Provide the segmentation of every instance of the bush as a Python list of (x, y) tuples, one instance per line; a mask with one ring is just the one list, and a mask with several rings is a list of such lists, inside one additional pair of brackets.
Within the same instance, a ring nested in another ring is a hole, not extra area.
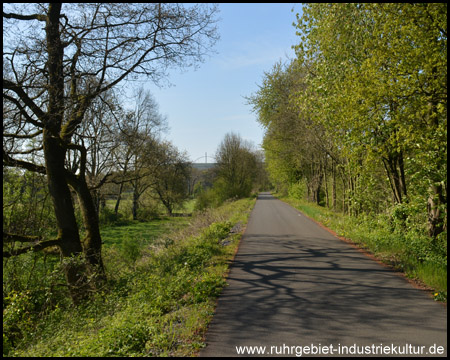
[(133, 265), (136, 261), (141, 255), (141, 247), (138, 240), (133, 238), (124, 238), (122, 242), (121, 242), (119, 246), (121, 255), (122, 255), (124, 260), (128, 263)]
[(244, 187), (242, 186), (235, 186), (231, 184), (227, 184), (225, 180), (219, 177), (214, 183), (212, 188), (206, 190), (200, 193), (197, 197), (197, 201), (194, 210), (198, 211), (202, 211), (208, 208), (216, 208), (221, 205), (228, 200), (234, 201), (240, 198), (251, 197), (251, 186)]
[(196, 201), (194, 208), (194, 211), (203, 211), (209, 208), (215, 208), (221, 205), (223, 202), (217, 192), (215, 188), (211, 188), (206, 190), (205, 190), (198, 195)]
[(222, 240), (223, 239), (227, 236), (232, 226), (230, 222), (226, 221), (228, 222), (220, 223), (214, 223), (204, 230), (202, 234), (206, 239)]
[(105, 225), (117, 224), (118, 223), (122, 221), (123, 221), (123, 217), (121, 213), (117, 213), (117, 214), (111, 209), (107, 207), (103, 207), (100, 212), (99, 215), (99, 220), (100, 224)]
[(304, 181), (299, 181), (296, 183), (294, 183), (289, 186), (288, 193), (289, 197), (293, 198), (294, 199), (301, 200), (304, 198), (306, 190)]
[(31, 332), (34, 324), (35, 312), (35, 306), (33, 298), (30, 291), (20, 292), (12, 292), (4, 299), (3, 322), (3, 354), (7, 354), (15, 345), (19, 340), (22, 340), (27, 333)]
[(161, 209), (161, 204), (150, 196), (145, 193), (140, 201), (140, 205), (137, 211), (137, 218), (141, 221), (149, 221), (160, 217)]

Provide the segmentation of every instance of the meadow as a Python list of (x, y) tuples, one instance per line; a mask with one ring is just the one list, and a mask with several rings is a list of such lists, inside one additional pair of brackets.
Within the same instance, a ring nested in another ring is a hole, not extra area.
[[(204, 345), (204, 335), (214, 312), (217, 297), (226, 283), (226, 275), (231, 261), (235, 253), (255, 199), (241, 199), (191, 216), (165, 217), (145, 222), (126, 222), (122, 224), (102, 226), (103, 254), (108, 280), (105, 288), (94, 294), (89, 301), (75, 308), (66, 295), (57, 264), (45, 283), (25, 291), (10, 293), (4, 302), (3, 329), (3, 356), (194, 356)], [(22, 254), (27, 264), (31, 262), (40, 263), (42, 258), (33, 260), (34, 253)], [(230, 231), (237, 226), (241, 231)]]

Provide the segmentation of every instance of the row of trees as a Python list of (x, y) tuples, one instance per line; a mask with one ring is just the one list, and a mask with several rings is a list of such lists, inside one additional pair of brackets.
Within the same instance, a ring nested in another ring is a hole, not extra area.
[[(117, 216), (125, 188), (132, 193), (132, 212), (133, 220), (137, 220), (140, 199), (145, 192), (152, 191), (167, 209), (168, 214), (172, 215), (174, 206), (186, 198), (190, 164), (185, 153), (181, 153), (178, 149), (169, 142), (160, 140), (158, 135), (167, 128), (166, 120), (158, 111), (158, 106), (154, 99), (149, 92), (139, 89), (135, 95), (135, 108), (123, 111), (118, 107), (119, 111), (110, 116), (110, 122), (105, 127), (104, 118), (94, 128), (92, 132), (87, 129), (84, 133), (92, 133), (90, 144), (86, 147), (88, 154), (88, 166), (91, 171), (87, 170), (98, 210), (107, 196), (115, 198), (114, 212)], [(103, 113), (97, 109), (93, 121), (99, 121)], [(96, 144), (99, 138), (104, 144)], [(107, 184), (100, 189), (98, 184)], [(107, 114), (111, 107), (104, 109)], [(84, 124), (89, 126), (89, 121)]]
[[(74, 135), (74, 142), (86, 149), (85, 170), (86, 178), (97, 213), (105, 208), (106, 198), (115, 200), (113, 212), (117, 218), (124, 191), (132, 196), (132, 220), (137, 220), (141, 196), (146, 192), (150, 193), (165, 206), (168, 214), (172, 215), (174, 206), (180, 204), (188, 195), (187, 183), (190, 176), (190, 164), (185, 153), (181, 153), (171, 142), (160, 140), (160, 135), (166, 128), (166, 120), (158, 111), (158, 106), (151, 94), (141, 88), (130, 101), (134, 100), (134, 108), (125, 109), (110, 90), (107, 100), (95, 101), (88, 110), (80, 131)], [(42, 184), (36, 186), (34, 182), (27, 181), (27, 171), (11, 171), (9, 167), (4, 167), (4, 190), (15, 188), (15, 184), (20, 184), (20, 192), (26, 191), (30, 188), (32, 193), (42, 191)], [(6, 133), (4, 147), (8, 154), (15, 154), (15, 149), (33, 146), (25, 139), (17, 138)], [(67, 166), (76, 174), (80, 162), (79, 153), (68, 153)], [(21, 221), (3, 224), (17, 232), (24, 233), (33, 226), (19, 227)], [(32, 151), (29, 155), (26, 150), (20, 154), (22, 159), (26, 159), (31, 162), (40, 153)], [(40, 207), (30, 206), (29, 212), (38, 212)], [(4, 123), (8, 128), (14, 121), (6, 118)], [(25, 252), (25, 248), (15, 252), (20, 253)]]
[(384, 212), (389, 209), (406, 224), (428, 225), (428, 234), (433, 238), (446, 231), (447, 223), (447, 8), (445, 4), (386, 4), (307, 4), (296, 26), (301, 41), (296, 47), (296, 58), (286, 64), (278, 63), (266, 74), (259, 91), (248, 99), (266, 130), (263, 147), (272, 182), (280, 188), (290, 185), (291, 191), (300, 189), (293, 184), (304, 184), (310, 200), (351, 214)]
[[(99, 226), (98, 208), (95, 191), (113, 175), (102, 169), (103, 164), (114, 161), (112, 147), (117, 146), (105, 134), (112, 132), (123, 138), (120, 146), (132, 145), (141, 150), (155, 147), (154, 139), (145, 127), (153, 127), (139, 118), (139, 110), (150, 113), (143, 108), (127, 114), (122, 118), (116, 118), (118, 111), (110, 100), (113, 90), (128, 80), (143, 79), (158, 82), (166, 78), (168, 68), (193, 66), (202, 60), (218, 38), (215, 26), (217, 7), (205, 4), (183, 6), (175, 4), (95, 3), (72, 3), (68, 4), (53, 3), (49, 4), (8, 4), (3, 6), (3, 120), (3, 165), (9, 168), (13, 167), (45, 175), (49, 197), (53, 205), (56, 222), (56, 239), (44, 239), (41, 234), (3, 233), (3, 242), (32, 242), (31, 248), (35, 250), (57, 245), (65, 262), (64, 269), (71, 297), (76, 304), (105, 280)], [(143, 177), (141, 165), (144, 158), (138, 160), (133, 152), (124, 149), (122, 166), (139, 174), (134, 180), (140, 182)], [(72, 192), (76, 194), (81, 209), (84, 239), (80, 234), (80, 227), (77, 222)], [(116, 119), (117, 129), (110, 128), (107, 120), (110, 116)], [(167, 143), (163, 152), (170, 155), (177, 152)], [(141, 189), (142, 183), (135, 183), (135, 189)], [(107, 157), (96, 156), (103, 150)], [(81, 256), (83, 261), (72, 261)]]

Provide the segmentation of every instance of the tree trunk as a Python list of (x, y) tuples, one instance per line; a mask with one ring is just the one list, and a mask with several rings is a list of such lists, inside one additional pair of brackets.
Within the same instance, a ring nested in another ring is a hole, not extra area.
[[(121, 200), (121, 196), (123, 191), (124, 185), (124, 183), (123, 180), (120, 184), (118, 197), (117, 198), (114, 210), (116, 217), (118, 214), (118, 212)], [(126, 175), (127, 173), (128, 161), (126, 161), (124, 167), (123, 171), (123, 175)]]
[(336, 161), (332, 160), (332, 205), (333, 209), (336, 209), (336, 203), (337, 199), (336, 190), (336, 167), (335, 162)]
[(389, 179), (394, 198), (394, 203), (399, 204), (403, 202), (403, 198), (407, 196), (407, 190), (406, 186), (404, 168), (403, 156), (402, 152), (397, 154), (389, 154), (388, 157), (384, 157), (382, 158), (385, 169)]
[(67, 149), (60, 136), (61, 127), (64, 115), (64, 84), (63, 61), (64, 47), (61, 41), (59, 26), (61, 7), (60, 3), (50, 3), (46, 25), (46, 39), (48, 55), (47, 66), (49, 77), (48, 116), (45, 120), (45, 127), (43, 131), (43, 147), (49, 193), (53, 201), (61, 252), (66, 261), (64, 268), (70, 294), (74, 303), (78, 304), (87, 294), (88, 283), (85, 274), (85, 264), (74, 258), (82, 254), (82, 249), (70, 190), (65, 175), (65, 157)]
[(139, 195), (137, 187), (137, 184), (135, 184), (133, 191), (132, 211), (133, 220), (137, 220), (138, 218), (138, 213), (137, 215), (139, 204), (138, 205), (139, 200)]
[(342, 176), (342, 181), (343, 185), (342, 194), (342, 210), (343, 214), (345, 214), (347, 209), (346, 206), (346, 180), (343, 174)]
[(117, 216), (121, 200), (121, 193), (122, 195), (124, 185), (123, 182), (120, 184), (119, 191), (116, 202), (114, 210), (115, 215)]
[(97, 286), (106, 280), (105, 272), (101, 254), (102, 242), (99, 227), (99, 219), (97, 209), (91, 192), (88, 187), (84, 177), (72, 175), (70, 178), (69, 182), (77, 194), (79, 201), (83, 219), (83, 223), (85, 227), (86, 235), (82, 243), (83, 250), (86, 260), (90, 267), (89, 270), (94, 277)]
[(315, 194), (316, 200), (316, 204), (320, 206), (321, 198), (321, 193), (320, 195), (322, 184), (322, 179), (323, 177), (321, 173), (317, 173), (316, 176), (317, 177), (316, 181)]
[(327, 167), (327, 159), (325, 156), (324, 172), (323, 170), (324, 178), (325, 189), (326, 203), (326, 207), (328, 208), (330, 207), (329, 200), (329, 193), (328, 184)]
[(93, 203), (94, 203), (97, 215), (100, 213), (101, 199), (100, 189), (96, 189), (91, 191), (91, 195)]
[(352, 179), (351, 172), (348, 178), (348, 215), (351, 216), (353, 215), (353, 190)]
[(427, 203), (428, 219), (428, 230), (429, 236), (435, 239), (438, 235), (446, 230), (445, 214), (443, 214), (441, 209), (442, 205), (446, 204), (446, 198), (443, 192), (443, 187), (440, 183), (438, 186), (434, 185), (430, 187), (431, 194), (428, 199)]
[[(58, 238), (60, 242), (61, 253), (64, 258), (70, 258), (76, 257), (82, 254), (82, 248), (80, 239), (70, 190), (66, 181), (64, 164), (65, 156), (65, 149), (59, 137), (54, 137), (45, 129), (43, 135), (44, 152), (49, 192), (53, 202), (58, 230)], [(87, 279), (85, 275), (85, 266), (81, 263), (72, 259), (69, 259), (64, 267), (66, 279), (71, 297), (74, 303), (77, 304), (87, 295)]]

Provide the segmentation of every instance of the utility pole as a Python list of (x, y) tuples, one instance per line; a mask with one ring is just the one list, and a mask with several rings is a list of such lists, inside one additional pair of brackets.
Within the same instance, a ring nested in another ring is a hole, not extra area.
[(207, 163), (207, 152), (205, 152), (205, 163)]

